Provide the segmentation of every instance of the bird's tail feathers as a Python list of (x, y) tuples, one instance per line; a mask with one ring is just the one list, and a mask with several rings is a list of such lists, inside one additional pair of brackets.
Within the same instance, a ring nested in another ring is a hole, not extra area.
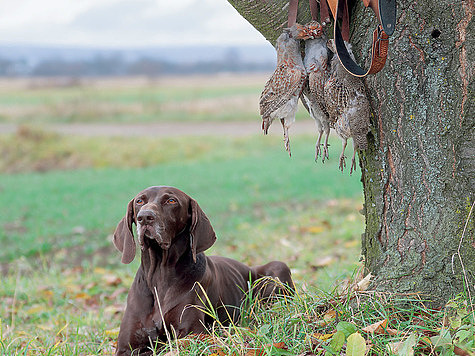
[(365, 134), (360, 134), (352, 136), (356, 147), (361, 150), (365, 150), (368, 148), (368, 144), (366, 136), (366, 132)]
[(369, 113), (365, 110), (360, 110), (357, 114), (353, 116), (353, 120), (349, 120), (351, 136), (352, 136), (355, 142), (356, 146), (360, 149), (367, 149), (368, 145), (367, 144), (367, 140), (366, 136), (369, 131)]

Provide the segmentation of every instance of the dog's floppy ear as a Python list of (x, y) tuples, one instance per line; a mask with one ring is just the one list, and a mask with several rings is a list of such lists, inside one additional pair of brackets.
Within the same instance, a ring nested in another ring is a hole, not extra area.
[(120, 221), (117, 226), (113, 236), (113, 242), (115, 246), (122, 254), (122, 263), (129, 264), (135, 258), (136, 248), (135, 242), (132, 229), (132, 225), (134, 218), (134, 213), (133, 208), (134, 198), (128, 204), (126, 214)]
[(206, 250), (213, 245), (216, 240), (216, 235), (208, 218), (199, 206), (197, 202), (190, 198), (191, 214), (190, 241), (192, 252), (194, 262), (196, 262), (196, 256), (197, 254)]

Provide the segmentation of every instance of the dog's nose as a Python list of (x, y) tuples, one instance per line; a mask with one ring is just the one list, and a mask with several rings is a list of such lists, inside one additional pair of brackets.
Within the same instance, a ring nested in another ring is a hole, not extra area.
[(137, 219), (139, 223), (144, 224), (152, 224), (155, 220), (156, 216), (154, 212), (151, 210), (140, 210), (137, 216)]

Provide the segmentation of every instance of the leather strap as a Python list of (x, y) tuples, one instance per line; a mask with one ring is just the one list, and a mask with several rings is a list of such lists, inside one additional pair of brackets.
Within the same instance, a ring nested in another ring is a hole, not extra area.
[(342, 24), (341, 33), (345, 41), (349, 42), (349, 15), (347, 2), (346, 0), (320, 0), (324, 2), (328, 1), (328, 4), (333, 16), (335, 24), (340, 19)]
[(396, 0), (363, 0), (364, 6), (366, 7), (370, 7), (374, 12), (385, 33), (389, 36), (391, 36), (395, 30), (396, 14)]
[(382, 29), (381, 24), (373, 31), (373, 39), (371, 61), (370, 68), (366, 71), (359, 66), (350, 56), (346, 47), (339, 27), (335, 24), (335, 45), (339, 59), (344, 68), (353, 75), (357, 77), (364, 77), (370, 74), (374, 74), (380, 71), (384, 67), (388, 52), (389, 37)]
[[(371, 60), (370, 68), (366, 71), (359, 66), (350, 56), (344, 42), (349, 42), (349, 20), (348, 11), (347, 0), (327, 0), (334, 19), (334, 34), (336, 51), (342, 65), (348, 72), (357, 77), (364, 77), (369, 74), (373, 74), (378, 72), (384, 67), (388, 53), (389, 37), (394, 31), (396, 16), (396, 0), (363, 0), (364, 5), (373, 9), (380, 23), (373, 33), (373, 38)], [(341, 31), (337, 20), (342, 18), (342, 27)]]
[(343, 1), (340, 0), (338, 3), (338, 12), (342, 14), (341, 16), (342, 20), (342, 27), (341, 32), (342, 30), (342, 36), (345, 41), (349, 42), (350, 37), (349, 30), (349, 17), (348, 2), (347, 0)]
[(298, 0), (289, 0), (288, 22), (288, 26), (289, 28), (293, 26), (296, 22), (298, 9)]
[(327, 0), (320, 0), (320, 22), (322, 26), (326, 26), (330, 21), (329, 10)]
[(315, 0), (309, 0), (309, 5), (311, 13), (312, 19), (313, 20), (317, 20), (318, 16), (318, 8), (317, 1)]

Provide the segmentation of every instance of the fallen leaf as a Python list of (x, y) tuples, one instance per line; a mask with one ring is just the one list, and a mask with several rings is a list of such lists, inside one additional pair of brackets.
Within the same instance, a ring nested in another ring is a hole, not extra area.
[(29, 315), (38, 314), (46, 311), (46, 309), (44, 305), (40, 305), (38, 304), (33, 306), (26, 311), (26, 314)]
[(321, 258), (318, 258), (315, 262), (311, 264), (311, 268), (316, 269), (326, 267), (330, 265), (336, 261), (336, 258), (333, 256), (325, 256)]
[(335, 333), (322, 334), (320, 333), (313, 333), (312, 336), (313, 338), (318, 339), (324, 341), (328, 340), (328, 339), (332, 338)]
[(95, 308), (99, 306), (99, 296), (97, 295), (93, 296), (89, 296), (91, 297), (84, 300), (86, 306)]
[(402, 340), (400, 341), (389, 343), (386, 346), (386, 348), (390, 355), (397, 355), (398, 353), (398, 351), (402, 344)]
[(50, 298), (52, 297), (54, 293), (50, 286), (41, 286), (37, 288), (37, 290), (41, 296), (46, 298)]
[(246, 352), (245, 356), (263, 356), (267, 354), (266, 349), (272, 348), (271, 349), (272, 353), (270, 354), (275, 354), (275, 349), (287, 350), (287, 346), (286, 346), (285, 342), (277, 342), (279, 343), (275, 343), (272, 345), (267, 345), (264, 347), (257, 349), (251, 349)]
[(115, 275), (111, 274), (104, 274), (102, 278), (106, 284), (106, 285), (111, 286), (116, 286), (122, 283), (122, 279), (119, 277)]
[(104, 274), (108, 271), (104, 268), (100, 267), (96, 267), (95, 269), (94, 267), (94, 274)]
[(349, 336), (347, 340), (346, 355), (349, 356), (364, 356), (366, 351), (366, 342), (364, 338), (362, 337), (360, 333), (356, 332)]
[(359, 240), (353, 240), (345, 242), (343, 246), (346, 248), (352, 248), (358, 246), (359, 246), (360, 242)]
[(238, 248), (238, 246), (234, 244), (230, 244), (232, 245), (228, 245), (227, 248), (229, 251), (233, 252), (237, 250)]
[(413, 332), (407, 339), (392, 343), (388, 344), (387, 343), (387, 348), (390, 353), (400, 356), (413, 356), (414, 354), (414, 347), (416, 344), (415, 334)]
[(356, 290), (360, 291), (364, 291), (368, 289), (369, 285), (370, 285), (371, 279), (373, 276), (370, 272), (369, 274), (365, 276), (362, 280), (358, 282), (356, 286)]
[(370, 325), (362, 329), (362, 331), (369, 333), (376, 334), (388, 334), (393, 336), (399, 334), (399, 330), (392, 329), (387, 327), (388, 321), (389, 320), (385, 319)]
[(434, 336), (430, 338), (431, 342), (434, 346), (434, 348), (452, 345), (453, 341), (450, 333), (448, 329), (442, 329), (439, 335)]
[(353, 324), (349, 322), (343, 321), (342, 321), (338, 323), (336, 327), (337, 331), (341, 331), (345, 335), (345, 339), (346, 338), (357, 331), (357, 327)]
[(84, 287), (85, 290), (88, 290), (96, 286), (98, 284), (95, 282), (91, 282), (87, 284)]
[(312, 226), (307, 228), (307, 231), (311, 233), (316, 234), (324, 231), (326, 229), (322, 226)]
[(121, 304), (112, 304), (114, 305), (109, 305), (104, 308), (104, 312), (108, 314), (112, 314), (113, 315), (118, 313), (122, 313), (124, 310), (124, 306)]
[[(362, 331), (364, 331), (368, 333), (374, 333), (378, 330), (381, 330), (387, 326), (388, 320), (386, 319), (380, 321), (370, 325), (362, 329)], [(379, 333), (381, 333), (380, 331)]]
[(106, 299), (111, 300), (115, 300), (119, 296), (122, 294), (127, 294), (128, 290), (127, 288), (123, 287), (118, 287), (120, 288), (116, 288), (112, 294), (108, 295), (106, 295)]
[(90, 298), (90, 295), (84, 292), (79, 292), (81, 293), (76, 293), (74, 297), (76, 299), (86, 299)]
[(333, 336), (331, 340), (330, 341), (329, 345), (332, 350), (335, 354), (339, 353), (345, 342), (346, 338), (345, 334), (341, 331), (337, 331)]
[(292, 247), (292, 243), (288, 240), (284, 238), (283, 238), (279, 240), (281, 241), (280, 242), (284, 247), (288, 247), (288, 248)]
[(276, 342), (278, 343), (274, 343), (273, 346), (278, 349), (282, 349), (287, 350), (288, 348), (285, 343), (286, 342)]
[(454, 354), (458, 356), (473, 356), (473, 353), (469, 353), (468, 351), (462, 349), (456, 345), (454, 345)]
[(179, 356), (179, 351), (177, 350), (173, 350), (171, 351), (170, 351), (163, 355), (164, 356)]
[(334, 309), (329, 309), (325, 314), (324, 316), (324, 320), (328, 323), (334, 319), (336, 318), (336, 311)]
[(330, 309), (324, 314), (323, 319), (318, 320), (314, 322), (316, 326), (320, 327), (325, 326), (330, 323), (336, 318), (336, 314), (335, 310), (331, 309)]

